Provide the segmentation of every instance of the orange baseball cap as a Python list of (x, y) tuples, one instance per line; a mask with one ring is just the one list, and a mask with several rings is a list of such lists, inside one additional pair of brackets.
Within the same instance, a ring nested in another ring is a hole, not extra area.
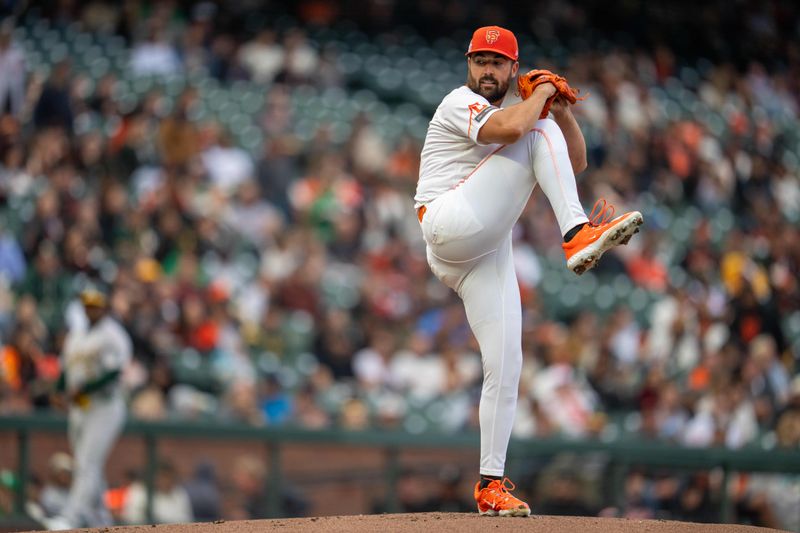
[(513, 32), (504, 28), (497, 26), (487, 26), (476, 29), (470, 42), (466, 55), (478, 52), (494, 52), (516, 61), (519, 54), (517, 40)]

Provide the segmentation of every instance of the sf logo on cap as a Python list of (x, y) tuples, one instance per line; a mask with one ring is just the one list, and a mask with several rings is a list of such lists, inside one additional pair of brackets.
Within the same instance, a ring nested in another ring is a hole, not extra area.
[(486, 31), (486, 39), (487, 43), (492, 44), (496, 42), (499, 38), (500, 34), (499, 30), (491, 29)]

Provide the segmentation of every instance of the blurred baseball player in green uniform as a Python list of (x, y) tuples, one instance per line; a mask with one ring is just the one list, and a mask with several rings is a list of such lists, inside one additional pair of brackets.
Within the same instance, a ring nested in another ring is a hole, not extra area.
[(121, 374), (132, 357), (132, 343), (130, 337), (121, 324), (109, 314), (107, 293), (94, 286), (83, 289), (80, 295), (87, 319), (86, 325), (77, 325), (70, 330), (65, 340), (62, 355), (62, 371), (59, 387), (68, 401), (69, 442), (74, 456), (74, 471), (68, 499), (61, 515), (48, 520), (45, 525), (52, 530), (113, 525), (113, 520), (104, 503), (103, 496), (106, 487), (103, 470), (107, 457), (125, 422), (126, 407)]

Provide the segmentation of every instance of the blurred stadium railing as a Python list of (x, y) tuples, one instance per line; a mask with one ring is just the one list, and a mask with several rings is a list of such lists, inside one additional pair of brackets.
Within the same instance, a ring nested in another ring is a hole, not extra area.
[[(188, 422), (154, 422), (132, 421), (125, 427), (125, 434), (143, 438), (146, 454), (145, 482), (152, 495), (159, 453), (159, 441), (166, 438), (241, 441), (257, 441), (267, 447), (269, 469), (268, 486), (279, 487), (288, 482), (283, 473), (282, 448), (293, 444), (342, 445), (382, 449), (385, 453), (385, 467), (382, 472), (388, 498), (387, 509), (397, 510), (397, 484), (401, 469), (398, 451), (412, 449), (467, 450), (477, 449), (479, 438), (473, 433), (412, 435), (405, 431), (381, 430), (350, 431), (338, 429), (312, 430), (287, 427), (256, 428), (244, 425)], [(722, 488), (719, 500), (719, 522), (731, 522), (731, 472), (773, 472), (785, 474), (800, 474), (800, 454), (790, 450), (766, 450), (756, 447), (748, 447), (735, 450), (721, 447), (693, 449), (635, 438), (612, 441), (555, 439), (513, 440), (509, 449), (509, 475), (523, 469), (526, 461), (568, 453), (580, 456), (593, 454), (601, 456), (612, 493), (611, 501), (622, 503), (626, 472), (632, 467), (656, 467), (690, 471), (719, 469), (722, 473)], [(36, 433), (66, 432), (66, 419), (57, 416), (38, 415), (0, 417), (0, 433), (16, 434), (16, 479), (27, 480), (31, 471), (30, 456), (30, 437)], [(23, 519), (26, 496), (26, 483), (16, 483), (14, 515), (4, 520), (8, 522)], [(277, 516), (280, 494), (269, 490), (266, 494), (266, 508), (271, 516)], [(148, 503), (148, 516), (152, 516), (151, 499)]]

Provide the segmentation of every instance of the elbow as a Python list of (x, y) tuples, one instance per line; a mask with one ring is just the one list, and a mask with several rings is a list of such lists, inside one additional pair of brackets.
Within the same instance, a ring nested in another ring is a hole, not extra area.
[[(486, 144), (503, 144), (505, 145), (517, 143), (527, 132), (524, 126), (510, 121), (490, 121), (490, 122), (479, 131), (478, 136), (479, 141)], [(499, 113), (491, 117), (500, 115)]]
[(503, 136), (503, 144), (513, 144), (517, 142), (525, 135), (526, 131), (522, 127), (514, 126), (506, 129)]
[(569, 151), (569, 156), (572, 167), (575, 175), (582, 172), (588, 168), (588, 162), (586, 150), (573, 150), (575, 149)]

